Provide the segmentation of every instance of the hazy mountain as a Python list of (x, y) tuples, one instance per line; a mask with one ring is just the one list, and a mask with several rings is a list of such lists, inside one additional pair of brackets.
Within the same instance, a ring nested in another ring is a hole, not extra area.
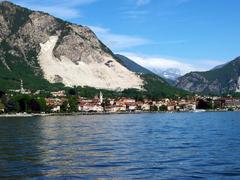
[(132, 60), (127, 57), (122, 55), (116, 54), (116, 55), (118, 58), (122, 63), (125, 66), (130, 70), (137, 73), (148, 74), (155, 74), (161, 77), (171, 84), (174, 84), (177, 78), (181, 76), (181, 73), (179, 69), (173, 68), (166, 69), (152, 68), (148, 69), (138, 64)]
[(122, 64), (130, 70), (137, 73), (148, 74), (153, 74), (153, 72), (151, 72), (151, 71), (136, 63), (132, 60), (128, 58), (125, 56), (118, 54), (116, 54), (116, 57), (120, 60)]
[(218, 94), (227, 93), (240, 92), (240, 57), (239, 57), (234, 60), (226, 64), (218, 66), (215, 68), (209, 71), (203, 72), (192, 72), (185, 75), (184, 76), (179, 78), (177, 83), (177, 87), (182, 88), (189, 91), (200, 93), (205, 93)]
[(178, 77), (179, 78), (181, 75), (181, 71), (179, 69), (175, 68), (162, 69), (156, 68), (152, 68), (151, 70), (156, 74), (166, 79), (173, 80), (171, 81), (176, 81)]

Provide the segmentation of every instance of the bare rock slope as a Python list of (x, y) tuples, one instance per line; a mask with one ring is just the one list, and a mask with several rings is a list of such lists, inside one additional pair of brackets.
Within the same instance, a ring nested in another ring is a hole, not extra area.
[(35, 76), (40, 76), (52, 83), (62, 83), (68, 86), (89, 86), (97, 88), (112, 89), (124, 89), (133, 88), (142, 89), (144, 82), (137, 74), (131, 71), (121, 64), (115, 56), (96, 36), (89, 28), (69, 23), (42, 12), (38, 12), (29, 10), (5, 1), (0, 3), (0, 68), (9, 73), (13, 72), (18, 74), (19, 79), (22, 73), (16, 65), (20, 63), (31, 70)]

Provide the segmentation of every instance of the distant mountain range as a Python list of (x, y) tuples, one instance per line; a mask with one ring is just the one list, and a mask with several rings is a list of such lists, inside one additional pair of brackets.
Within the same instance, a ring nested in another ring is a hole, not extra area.
[(171, 69), (163, 70), (158, 68), (154, 69), (155, 68), (148, 69), (138, 64), (132, 60), (125, 56), (119, 54), (115, 54), (122, 63), (125, 66), (132, 71), (137, 73), (146, 74), (151, 74), (156, 76), (156, 75), (160, 77), (166, 81), (169, 84), (174, 87), (174, 86), (176, 82), (177, 78), (181, 76), (180, 74), (180, 70), (176, 69)]
[(116, 54), (116, 57), (120, 60), (122, 64), (128, 68), (130, 70), (137, 73), (148, 74), (153, 74), (153, 72), (149, 70), (138, 64), (132, 60), (125, 56), (118, 54)]
[(122, 61), (122, 62), (127, 68), (134, 72), (146, 74), (153, 74), (157, 75), (161, 77), (167, 81), (172, 83), (177, 80), (177, 78), (181, 76), (181, 73), (179, 69), (173, 68), (166, 69), (154, 68), (148, 69), (138, 64), (129, 58), (125, 56), (118, 54), (115, 55)]
[(139, 65), (132, 60), (126, 57), (121, 55), (116, 55), (122, 62), (126, 67), (135, 72), (142, 73), (150, 74), (154, 74), (158, 75), (163, 78), (170, 84), (179, 88), (192, 92), (196, 93), (209, 94), (215, 94), (217, 95), (227, 93), (231, 93), (240, 92), (240, 57), (239, 57), (232, 61), (218, 66), (208, 71), (204, 72), (192, 72), (182, 76), (180, 70), (176, 69), (172, 69), (162, 70), (158, 68), (149, 70)]
[(174, 68), (163, 69), (157, 68), (152, 68), (151, 71), (160, 76), (166, 79), (167, 80), (176, 81), (177, 79), (177, 78), (181, 77), (181, 73), (180, 69)]
[(197, 93), (212, 94), (216, 94), (231, 93), (240, 92), (240, 56), (232, 61), (223, 65), (218, 66), (214, 68), (211, 70), (204, 72), (192, 72), (185, 75), (179, 78), (178, 79), (176, 86), (183, 89), (193, 92)]

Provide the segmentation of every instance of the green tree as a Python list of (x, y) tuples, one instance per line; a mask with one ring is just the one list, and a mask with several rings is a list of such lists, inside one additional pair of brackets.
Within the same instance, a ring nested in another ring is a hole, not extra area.
[(75, 97), (70, 97), (69, 100), (69, 107), (70, 105), (69, 110), (71, 112), (77, 112), (78, 110), (78, 105), (77, 98)]
[(11, 99), (7, 101), (6, 105), (5, 109), (6, 107), (6, 112), (8, 113), (15, 112), (19, 112), (20, 107), (19, 106), (18, 102), (14, 99)]
[(167, 106), (163, 105), (159, 107), (159, 111), (163, 111), (161, 112), (167, 111)]
[(127, 89), (122, 91), (122, 96), (134, 99), (138, 101), (142, 101), (144, 98), (144, 96), (143, 91), (137, 90), (139, 89), (135, 89), (131, 88), (133, 89)]
[(28, 112), (39, 113), (41, 111), (41, 107), (37, 100), (35, 99), (31, 99), (28, 104)]
[(68, 94), (71, 96), (76, 96), (77, 94), (77, 90), (75, 86), (74, 88), (70, 88), (68, 91)]
[(68, 105), (69, 105), (67, 101), (64, 101), (60, 108), (61, 112), (67, 112), (68, 110)]
[[(5, 108), (4, 104), (0, 102), (0, 110), (5, 109)], [(0, 112), (1, 114), (1, 110)]]
[(32, 98), (28, 95), (19, 95), (15, 97), (15, 98), (19, 105), (19, 111), (22, 112), (31, 112), (31, 109), (29, 107), (29, 103), (31, 99)]
[(46, 102), (45, 98), (41, 97), (38, 97), (37, 100), (38, 104), (39, 102), (40, 108), (41, 113), (42, 112), (46, 112), (47, 109)]
[(1, 90), (0, 91), (0, 100), (5, 94), (5, 92)]
[(157, 106), (155, 105), (151, 106), (150, 107), (150, 111), (155, 112), (157, 112), (159, 110)]

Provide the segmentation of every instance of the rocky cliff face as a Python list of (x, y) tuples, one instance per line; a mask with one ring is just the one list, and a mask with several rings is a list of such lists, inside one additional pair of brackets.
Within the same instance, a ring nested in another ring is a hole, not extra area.
[(0, 68), (15, 73), (18, 77), (13, 78), (21, 78), (22, 71), (17, 72), (16, 62), (22, 64), (33, 71), (33, 76), (41, 76), (52, 83), (62, 83), (68, 86), (90, 86), (98, 88), (111, 89), (120, 89), (134, 88), (141, 89), (144, 81), (136, 74), (120, 64), (117, 59), (113, 54), (96, 36), (89, 28), (69, 23), (49, 15), (45, 13), (32, 11), (5, 1), (0, 3)]
[(209, 93), (214, 94), (231, 93), (240, 91), (240, 85), (239, 81), (240, 77), (240, 57), (239, 57), (234, 60), (228, 63), (218, 67), (206, 72), (193, 72), (189, 73), (184, 76), (179, 78), (177, 82), (177, 87), (190, 91), (198, 93)]

